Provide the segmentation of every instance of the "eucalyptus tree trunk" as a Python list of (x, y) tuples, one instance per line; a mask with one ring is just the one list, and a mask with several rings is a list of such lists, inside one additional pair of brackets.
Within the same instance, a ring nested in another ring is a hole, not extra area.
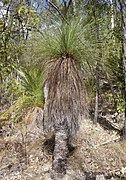
[(96, 124), (98, 120), (99, 114), (99, 61), (101, 57), (101, 51), (100, 53), (101, 47), (99, 43), (100, 40), (99, 35), (99, 23), (97, 22), (96, 9), (96, 2), (94, 2), (96, 1), (92, 2), (93, 8), (92, 6), (92, 11), (94, 20), (95, 30), (95, 36), (96, 42), (98, 45), (97, 44), (97, 49), (95, 50), (98, 50), (98, 58), (96, 62), (95, 72), (96, 86), (95, 101), (95, 106), (94, 119), (94, 123)]
[(99, 114), (99, 66), (97, 61), (96, 68), (96, 88), (95, 101), (95, 107), (94, 120), (95, 125), (96, 124), (98, 120)]
[(115, 25), (114, 20), (114, 9), (113, 0), (110, 0), (111, 8), (111, 29), (113, 29)]
[(73, 8), (74, 16), (76, 13), (76, 1), (74, 0), (72, 0)]
[(122, 17), (122, 50), (123, 66), (124, 82), (124, 97), (125, 111), (125, 115), (124, 130), (124, 138), (126, 138), (126, 0), (120, 0), (121, 9)]

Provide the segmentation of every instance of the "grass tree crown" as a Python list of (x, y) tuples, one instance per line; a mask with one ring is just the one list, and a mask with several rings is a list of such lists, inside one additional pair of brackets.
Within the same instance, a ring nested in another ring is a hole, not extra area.
[(50, 130), (54, 129), (57, 130), (58, 128), (65, 127), (67, 131), (67, 133), (71, 135), (75, 134), (78, 128), (78, 121), (81, 115), (87, 115), (88, 109), (87, 111), (86, 98), (86, 91), (83, 85), (84, 85), (82, 80), (81, 71), (81, 62), (82, 44), (79, 39), (80, 37), (82, 24), (79, 22), (71, 22), (70, 24), (64, 23), (47, 31), (47, 29), (44, 30), (43, 37), (42, 42), (43, 40), (43, 53), (46, 55), (47, 59), (46, 63), (44, 81), (44, 85), (46, 88), (47, 95), (46, 96), (44, 111), (44, 126), (46, 130)]

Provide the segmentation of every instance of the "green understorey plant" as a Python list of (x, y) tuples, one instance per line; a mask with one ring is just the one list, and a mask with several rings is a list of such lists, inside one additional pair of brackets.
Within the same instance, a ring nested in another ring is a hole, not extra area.
[(13, 97), (14, 95), (12, 103), (5, 111), (1, 112), (0, 116), (7, 117), (13, 121), (19, 121), (23, 115), (27, 110), (27, 108), (37, 106), (43, 107), (43, 103), (42, 84), (42, 73), (40, 69), (36, 67), (26, 67), (19, 70), (15, 68), (15, 72), (18, 73), (18, 80), (15, 78), (12, 79), (11, 82), (9, 82), (7, 91), (8, 90), (9, 92), (9, 88)]

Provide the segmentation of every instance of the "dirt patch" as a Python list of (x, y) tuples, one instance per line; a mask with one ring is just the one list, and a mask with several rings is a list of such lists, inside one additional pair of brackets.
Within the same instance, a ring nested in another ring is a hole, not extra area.
[[(49, 180), (50, 178), (52, 159), (52, 153), (53, 141), (49, 141), (49, 145), (47, 144), (46, 139), (43, 132), (41, 119), (42, 113), (41, 109), (34, 109), (30, 110), (29, 114), (25, 120), (21, 123), (8, 125), (4, 125), (3, 129), (5, 130), (3, 134), (0, 139), (0, 159), (1, 163), (0, 172), (0, 180), (17, 180), (21, 179), (26, 180)], [(114, 131), (105, 130), (99, 125), (95, 126), (91, 120), (81, 118), (80, 122), (80, 129), (78, 132), (76, 137), (72, 140), (72, 144), (74, 148), (68, 159), (67, 174), (64, 180), (71, 180), (98, 179), (100, 176), (101, 179), (126, 179), (126, 141), (120, 141), (120, 136)]]

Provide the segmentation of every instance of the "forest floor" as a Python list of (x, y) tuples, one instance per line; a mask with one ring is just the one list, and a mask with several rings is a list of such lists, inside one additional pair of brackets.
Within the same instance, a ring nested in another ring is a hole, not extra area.
[[(52, 159), (52, 151), (54, 144), (51, 140), (47, 141), (44, 135), (40, 118), (42, 111), (40, 108), (32, 108), (22, 122), (17, 123), (13, 123), (8, 121), (0, 121), (0, 160), (1, 164), (0, 169), (0, 179), (3, 180), (50, 180), (50, 176)], [(92, 179), (101, 180), (107, 179), (116, 180), (126, 180), (126, 141), (122, 141), (118, 130), (105, 127), (103, 128), (100, 124), (94, 125), (90, 119), (83, 119), (83, 117), (80, 121), (80, 129), (75, 137), (72, 141), (73, 148), (71, 148), (71, 152), (68, 159), (67, 172), (65, 180), (94, 180)], [(108, 117), (111, 123), (112, 115)], [(120, 123), (120, 129), (122, 128)], [(116, 128), (116, 123), (114, 125)], [(121, 119), (122, 117), (118, 117)]]

